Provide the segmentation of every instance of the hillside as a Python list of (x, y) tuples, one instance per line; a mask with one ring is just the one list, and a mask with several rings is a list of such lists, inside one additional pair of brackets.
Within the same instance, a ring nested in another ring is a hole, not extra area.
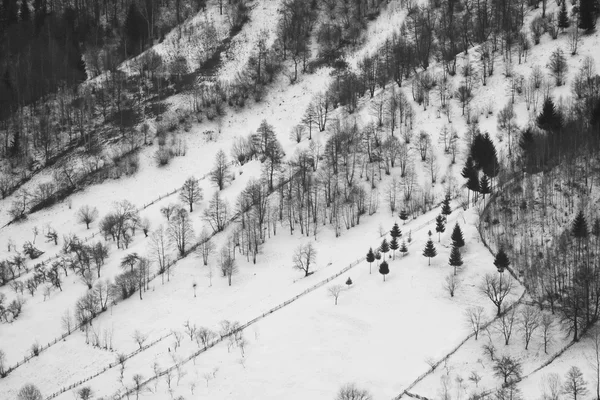
[[(598, 293), (597, 188), (597, 128), (599, 33), (575, 27), (579, 7), (568, 4), (571, 27), (558, 28), (561, 6), (554, 3), (512, 5), (507, 12), (509, 40), (491, 29), (484, 42), (478, 40), (481, 14), (471, 14), (466, 4), (419, 4), (398, 0), (372, 2), (256, 0), (222, 4), (216, 0), (170, 32), (155, 46), (82, 84), (79, 95), (93, 97), (85, 122), (98, 133), (98, 147), (83, 134), (71, 153), (39, 168), (0, 201), (0, 397), (17, 400), (24, 385), (33, 383), (44, 399), (168, 399), (282, 399), (483, 398), (546, 398), (550, 373), (557, 373), (561, 386), (570, 367), (580, 367), (592, 398), (596, 392), (598, 339), (593, 303)], [(449, 17), (474, 19), (465, 45)], [(589, 235), (575, 237), (573, 223), (580, 210), (589, 223)], [(574, 316), (580, 334), (573, 333), (571, 293), (576, 292), (584, 314)], [(588, 292), (579, 291), (579, 261), (590, 271)], [(565, 51), (560, 78), (553, 65), (558, 47)], [(113, 97), (104, 116), (99, 93), (106, 89)], [(519, 365), (503, 378), (498, 367), (502, 361)], [(241, 3), (248, 17), (231, 29)], [(356, 385), (355, 398), (339, 392), (347, 383)], [(557, 282), (559, 290), (546, 297), (546, 282)], [(465, 246), (456, 243), (455, 227), (461, 228)], [(127, 125), (122, 121), (128, 109), (137, 117)], [(548, 101), (553, 101), (555, 121), (547, 117)], [(541, 268), (554, 259), (555, 276)], [(151, 72), (152, 59), (158, 55), (162, 65)], [(510, 262), (503, 264), (498, 255), (505, 251)], [(382, 257), (370, 261), (370, 250)], [(359, 397), (363, 388), (373, 397)], [(393, 238), (394, 223), (401, 232)]]

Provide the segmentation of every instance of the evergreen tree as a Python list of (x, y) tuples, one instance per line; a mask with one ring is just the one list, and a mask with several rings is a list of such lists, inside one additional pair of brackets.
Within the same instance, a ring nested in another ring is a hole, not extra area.
[(489, 180), (486, 174), (483, 174), (481, 178), (479, 186), (480, 186), (479, 192), (483, 195), (484, 207), (485, 205), (485, 195), (491, 193), (491, 189), (490, 187)]
[(394, 238), (398, 238), (402, 236), (402, 233), (397, 223), (394, 223), (393, 227), (390, 232), (391, 237)]
[(441, 232), (442, 234), (445, 230), (445, 220), (444, 216), (440, 214), (436, 218), (436, 231), (438, 234), (438, 242), (442, 241), (441, 240)]
[(563, 31), (570, 26), (570, 23), (566, 4), (566, 0), (561, 3), (561, 7), (557, 17), (558, 21), (558, 27)]
[(428, 240), (425, 247), (423, 252), (423, 256), (428, 257), (429, 261), (428, 260), (428, 265), (430, 265), (431, 258), (437, 256), (437, 251), (431, 239), (428, 239)]
[(485, 157), (486, 157), (486, 149), (487, 145), (486, 145), (484, 137), (481, 133), (477, 133), (473, 139), (470, 149), (470, 155), (472, 159), (475, 169), (481, 170), (487, 161)]
[(459, 248), (464, 246), (465, 244), (463, 234), (461, 229), (457, 222), (453, 229), (452, 236), (451, 234), (451, 239), (453, 243), (453, 245)]
[(579, 28), (584, 30), (589, 33), (595, 29), (597, 15), (596, 4), (595, 0), (580, 0), (579, 5)]
[(349, 276), (346, 282), (345, 282), (348, 287), (352, 285), (353, 283), (353, 282)]
[(589, 234), (588, 225), (585, 217), (582, 210), (580, 210), (577, 215), (573, 223), (571, 231), (572, 236), (577, 240), (578, 248), (578, 254), (581, 254), (581, 250), (582, 244), (587, 238)]
[(454, 275), (456, 275), (456, 271), (457, 267), (459, 267), (463, 265), (462, 257), (459, 249), (457, 246), (453, 245), (450, 255), (449, 260), (449, 265), (453, 267), (454, 267)]
[(384, 254), (384, 261), (385, 259), (385, 255), (390, 249), (388, 241), (384, 238), (380, 246), (379, 251)]
[(441, 214), (445, 216), (450, 215), (452, 211), (450, 205), (451, 198), (449, 193), (447, 193), (442, 203)]
[(510, 260), (502, 247), (498, 252), (495, 257), (494, 264), (496, 267), (499, 273), (503, 273), (509, 266), (510, 264)]
[(377, 261), (378, 262), (380, 261), (382, 257), (380, 252), (378, 249), (375, 254), (375, 258)]
[[(477, 192), (479, 191), (479, 181), (477, 171), (472, 157), (468, 156), (467, 160), (461, 174), (467, 181), (467, 187), (468, 191), (467, 204), (469, 204), (469, 197), (470, 191)], [(472, 196), (475, 197), (475, 194)]]
[(395, 259), (395, 251), (399, 249), (399, 245), (398, 238), (396, 237), (392, 237), (392, 239), (390, 243), (390, 249), (392, 250), (393, 256), (394, 261)]
[(498, 160), (497, 153), (495, 146), (491, 138), (487, 132), (486, 132), (483, 138), (484, 148), (484, 162), (481, 169), (483, 172), (485, 174), (492, 178), (497, 176), (500, 170), (500, 165)]
[(30, 19), (31, 13), (28, 4), (26, 3), (28, 2), (23, 0), (21, 3), (20, 12), (20, 17), (22, 21), (29, 21)]
[(562, 126), (562, 119), (559, 113), (558, 113), (552, 100), (549, 96), (544, 102), (543, 108), (541, 114), (537, 117), (536, 121), (537, 125), (540, 129), (552, 132), (558, 131)]
[(407, 219), (408, 219), (408, 213), (404, 208), (400, 213), (399, 218), (404, 221), (404, 225), (405, 224)]
[(389, 267), (387, 262), (385, 261), (384, 261), (380, 264), (379, 268), (379, 272), (383, 275), (383, 279), (385, 282), (386, 275), (389, 274)]
[(407, 245), (405, 240), (402, 241), (399, 251), (404, 254), (402, 255), (405, 256), (408, 252), (408, 250)]
[(375, 255), (373, 252), (372, 248), (370, 248), (366, 256), (366, 260), (369, 264), (370, 273), (371, 275), (371, 270), (372, 262), (376, 261), (375, 260)]
[(21, 147), (20, 130), (16, 129), (14, 133), (12, 141), (9, 148), (9, 156), (13, 157), (17, 157), (21, 155)]

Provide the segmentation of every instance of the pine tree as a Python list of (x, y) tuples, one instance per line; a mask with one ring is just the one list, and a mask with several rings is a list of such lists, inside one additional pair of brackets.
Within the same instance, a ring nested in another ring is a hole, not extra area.
[(444, 216), (440, 214), (436, 219), (436, 231), (438, 234), (438, 242), (442, 241), (441, 240), (441, 232), (442, 234), (445, 230), (445, 220)]
[(537, 117), (536, 121), (537, 125), (540, 129), (552, 132), (559, 130), (562, 126), (562, 119), (559, 113), (558, 113), (552, 100), (549, 96), (544, 102), (543, 108), (541, 114)]
[(20, 13), (20, 17), (22, 21), (29, 21), (30, 19), (31, 14), (27, 1), (22, 1), (21, 4)]
[(453, 229), (452, 236), (451, 234), (451, 239), (453, 243), (453, 245), (459, 248), (464, 246), (465, 244), (463, 234), (461, 229), (457, 222)]
[(597, 16), (596, 3), (594, 0), (580, 0), (579, 5), (579, 28), (584, 30), (589, 33), (595, 29), (596, 20)]
[(405, 256), (408, 252), (408, 250), (407, 245), (405, 240), (404, 239), (401, 245), (399, 251), (404, 254), (402, 255)]
[(378, 263), (382, 258), (381, 254), (379, 250), (377, 250), (375, 254), (375, 258), (377, 261)]
[(459, 267), (463, 265), (462, 257), (459, 249), (457, 246), (453, 245), (450, 255), (449, 260), (449, 265), (453, 267), (454, 267), (454, 275), (456, 275), (456, 271), (457, 267)]
[(510, 264), (510, 260), (502, 247), (498, 252), (495, 257), (494, 264), (496, 267), (499, 273), (503, 273), (509, 266)]
[[(472, 157), (469, 156), (461, 173), (461, 174), (467, 181), (467, 187), (468, 191), (467, 204), (469, 204), (469, 197), (470, 191), (478, 192), (479, 188), (479, 181), (477, 171)], [(475, 194), (472, 196), (475, 197)]]
[(392, 250), (393, 254), (393, 258), (395, 261), (395, 251), (399, 249), (399, 244), (398, 239), (397, 237), (393, 237), (390, 243), (390, 249)]
[(442, 203), (441, 214), (445, 216), (450, 215), (452, 211), (450, 205), (451, 198), (449, 193), (447, 193)]
[(431, 239), (428, 239), (428, 240), (425, 247), (423, 252), (423, 256), (428, 257), (429, 259), (428, 265), (430, 265), (431, 258), (437, 256), (437, 251)]
[(384, 261), (380, 264), (379, 268), (379, 272), (383, 275), (383, 279), (385, 282), (386, 275), (389, 274), (389, 267), (387, 262), (385, 261)]
[(388, 241), (384, 238), (380, 246), (379, 251), (384, 254), (384, 261), (385, 259), (385, 255), (390, 249)]
[(393, 227), (390, 232), (391, 237), (394, 238), (400, 238), (402, 235), (402, 233), (397, 223), (394, 223)]
[(369, 264), (370, 273), (371, 275), (371, 270), (372, 262), (376, 261), (375, 260), (375, 255), (373, 252), (372, 248), (370, 248), (366, 256), (366, 260)]
[(483, 174), (481, 178), (479, 186), (480, 186), (479, 192), (483, 195), (484, 207), (485, 205), (485, 195), (491, 193), (491, 189), (490, 187), (489, 180), (486, 174)]
[(558, 27), (563, 31), (570, 26), (570, 24), (566, 3), (566, 1), (562, 1), (561, 8), (558, 14)]
[(408, 213), (404, 208), (400, 213), (399, 218), (404, 221), (404, 224), (406, 224), (406, 220), (408, 219)]
[(580, 210), (577, 215), (573, 223), (571, 231), (572, 236), (577, 240), (578, 248), (578, 255), (581, 251), (582, 244), (589, 235), (588, 225), (585, 217), (582, 210)]
[(488, 177), (493, 178), (497, 176), (500, 171), (500, 166), (495, 146), (488, 132), (486, 132), (484, 136), (485, 153), (484, 154), (486, 162), (483, 164), (482, 170)]
[(353, 283), (353, 282), (349, 276), (347, 280), (345, 283), (348, 287), (352, 285)]

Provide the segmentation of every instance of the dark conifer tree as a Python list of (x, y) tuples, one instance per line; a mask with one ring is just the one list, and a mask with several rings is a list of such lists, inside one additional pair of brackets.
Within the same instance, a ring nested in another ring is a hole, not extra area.
[(396, 222), (393, 226), (393, 227), (390, 232), (390, 234), (392, 238), (398, 238), (402, 236), (402, 233), (397, 223)]
[(423, 252), (423, 256), (427, 257), (429, 259), (428, 261), (428, 265), (430, 265), (431, 258), (437, 256), (437, 251), (431, 239), (428, 239), (428, 240), (425, 247)]
[(577, 240), (578, 248), (578, 254), (581, 254), (582, 243), (586, 240), (589, 235), (588, 225), (585, 217), (582, 210), (580, 210), (577, 215), (573, 223), (571, 231), (572, 236)]
[(405, 240), (402, 241), (399, 251), (404, 254), (402, 255), (405, 256), (408, 252), (408, 250), (407, 245)]
[(491, 193), (491, 190), (489, 180), (486, 174), (483, 174), (481, 178), (479, 186), (480, 186), (479, 191), (483, 196), (484, 205), (485, 207), (485, 195)]
[(379, 251), (384, 254), (384, 259), (385, 261), (385, 256), (388, 251), (389, 253), (390, 248), (387, 239), (384, 238), (380, 246)]
[(468, 196), (467, 200), (467, 204), (469, 204), (469, 196), (471, 190), (475, 192), (479, 190), (479, 180), (477, 177), (477, 172), (472, 156), (468, 156), (467, 160), (461, 174), (467, 181)]
[(510, 264), (510, 260), (502, 247), (498, 252), (495, 257), (494, 264), (496, 267), (499, 273), (503, 273), (509, 266)]
[(28, 4), (26, 3), (28, 2), (23, 0), (21, 3), (20, 12), (20, 17), (22, 21), (29, 21), (31, 16), (31, 13)]
[(370, 248), (369, 251), (366, 256), (366, 260), (369, 264), (370, 273), (371, 275), (371, 270), (372, 262), (376, 261), (375, 260), (375, 255), (373, 252), (372, 248)]
[(543, 108), (541, 114), (537, 118), (536, 122), (539, 128), (551, 132), (555, 132), (559, 130), (562, 126), (562, 119), (559, 113), (558, 113), (552, 100), (549, 96), (544, 102)]
[(438, 234), (438, 242), (442, 241), (441, 240), (441, 232), (442, 234), (445, 230), (445, 220), (444, 216), (440, 214), (436, 218), (436, 231)]
[(379, 262), (382, 258), (381, 253), (378, 249), (375, 253), (375, 259), (377, 260), (378, 264)]
[(566, 1), (563, 1), (559, 12), (558, 15), (558, 27), (562, 29), (563, 31), (570, 26), (570, 22), (566, 5)]
[(404, 208), (400, 213), (399, 218), (404, 221), (404, 225), (405, 224), (407, 219), (408, 219), (408, 213)]
[(345, 282), (348, 287), (352, 285), (353, 283), (353, 282), (349, 276), (346, 282)]
[(450, 255), (449, 260), (449, 265), (453, 267), (454, 269), (454, 275), (456, 275), (457, 266), (458, 267), (459, 267), (463, 265), (462, 257), (459, 249), (457, 246), (453, 245)]
[(392, 239), (390, 242), (390, 249), (392, 250), (393, 256), (394, 261), (395, 259), (395, 251), (399, 249), (399, 245), (398, 238), (396, 237), (392, 237)]
[(449, 193), (447, 193), (442, 203), (441, 212), (441, 214), (445, 216), (450, 215), (452, 211), (450, 205), (451, 198)]
[(464, 246), (466, 244), (465, 243), (462, 231), (458, 223), (456, 223), (453, 229), (452, 236), (451, 234), (451, 239), (453, 243), (453, 245), (459, 248)]
[(580, 0), (579, 5), (579, 28), (584, 30), (589, 33), (595, 29), (597, 14), (596, 4), (595, 0)]
[(389, 274), (389, 267), (387, 262), (385, 261), (384, 261), (380, 264), (379, 268), (379, 272), (383, 275), (383, 279), (385, 282), (386, 275)]

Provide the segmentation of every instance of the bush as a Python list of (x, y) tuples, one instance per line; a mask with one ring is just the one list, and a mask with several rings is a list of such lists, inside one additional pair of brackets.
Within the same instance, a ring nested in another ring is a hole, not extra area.
[(155, 151), (154, 158), (156, 162), (159, 167), (168, 165), (170, 161), (173, 157), (174, 156), (171, 150), (165, 146), (161, 146), (156, 152)]

